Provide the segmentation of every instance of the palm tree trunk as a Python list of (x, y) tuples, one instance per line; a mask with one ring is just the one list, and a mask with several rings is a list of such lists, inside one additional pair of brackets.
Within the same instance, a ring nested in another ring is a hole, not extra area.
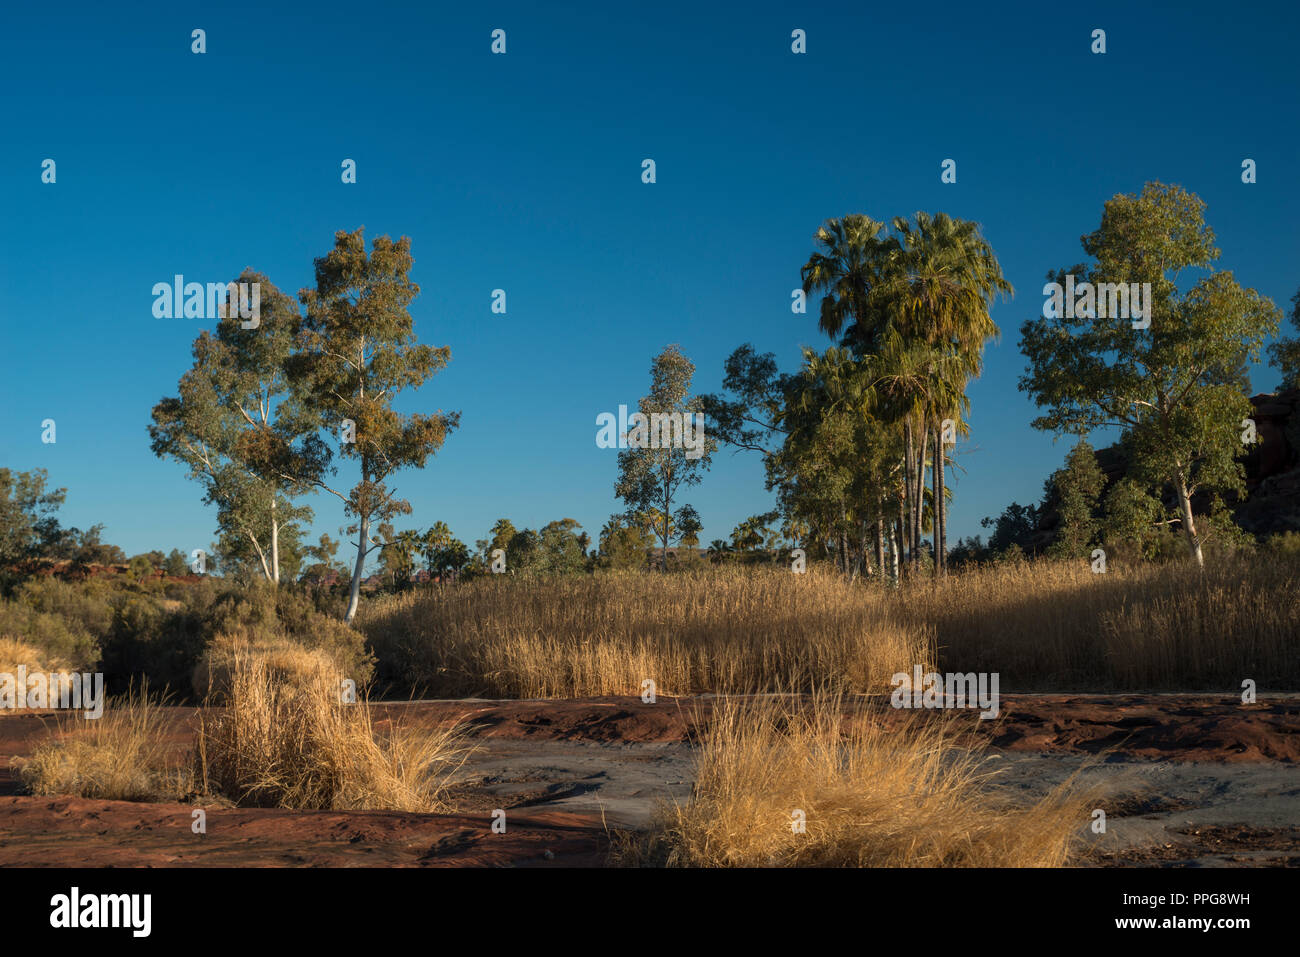
[(913, 516), (913, 536), (912, 563), (913, 571), (919, 574), (920, 566), (920, 549), (923, 531), (923, 511), (925, 480), (925, 467), (929, 434), (923, 423), (920, 432), (921, 440), (917, 455), (915, 487), (916, 491)]
[(916, 545), (915, 538), (911, 536), (914, 529), (911, 516), (914, 509), (914, 498), (912, 482), (914, 455), (914, 449), (911, 423), (910, 420), (904, 422), (905, 446), (903, 475), (904, 497), (905, 501), (900, 504), (900, 510), (906, 508), (906, 525), (909, 541), (899, 543), (907, 548), (907, 557), (909, 564)]
[(941, 574), (946, 575), (947, 565), (946, 557), (947, 535), (946, 492), (946, 449), (943, 444), (941, 431), (936, 431), (936, 495), (937, 533), (938, 547), (937, 552)]
[(900, 556), (902, 524), (901, 519), (890, 523), (889, 528), (890, 547), (892, 567), (892, 581), (895, 586), (899, 584), (901, 573), (901, 565)]
[(932, 499), (930, 510), (935, 520), (935, 578), (944, 574), (944, 550), (942, 545), (944, 533), (944, 507), (943, 490), (944, 480), (940, 478), (944, 472), (944, 447), (941, 443), (939, 433), (935, 431), (935, 461), (931, 466), (930, 472)]
[(905, 538), (906, 522), (903, 504), (900, 500), (899, 514), (895, 522), (897, 541), (895, 560), (895, 579), (899, 582), (905, 564), (904, 555), (907, 543)]

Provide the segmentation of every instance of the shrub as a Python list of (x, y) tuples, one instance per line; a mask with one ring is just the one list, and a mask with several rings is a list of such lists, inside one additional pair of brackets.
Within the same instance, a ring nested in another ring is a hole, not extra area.
[(18, 601), (0, 602), (0, 638), (29, 649), (41, 662), (57, 662), (59, 668), (86, 670), (94, 667), (100, 658), (96, 640), (76, 623), (54, 614), (44, 613)]
[(222, 795), (238, 805), (322, 809), (384, 809), (423, 812), (444, 809), (444, 794), (449, 778), (462, 764), (467, 752), (458, 726), (408, 733), (395, 726), (378, 735), (365, 702), (343, 703), (340, 694), (341, 672), (321, 649), (267, 652), (232, 639), (222, 664), (228, 669), (227, 687), (217, 700), (225, 704), (222, 712), (201, 722), (195, 757), (195, 775), (207, 791)]
[(159, 702), (150, 701), (145, 685), (138, 691), (131, 691), (125, 698), (109, 702), (101, 718), (88, 720), (78, 711), (62, 717), (57, 731), (18, 766), (20, 781), (29, 793), (40, 796), (62, 794), (113, 800), (178, 799), (187, 789), (185, 775), (178, 769), (169, 767), (166, 760), (165, 718)]
[[(618, 864), (671, 866), (1050, 867), (1063, 865), (1086, 826), (1096, 793), (1074, 788), (1072, 780), (1035, 802), (1022, 806), (994, 787), (994, 773), (980, 759), (979, 752), (954, 742), (937, 723), (923, 722), (904, 730), (885, 731), (866, 714), (845, 718), (845, 700), (836, 695), (816, 694), (803, 702), (770, 698), (724, 701), (716, 708), (697, 757), (697, 773), (691, 797), (685, 805), (661, 806), (648, 831), (616, 838), (613, 857)], [(802, 832), (795, 825), (794, 810), (803, 811)]]
[(278, 589), (266, 584), (255, 584), (245, 588), (232, 588), (219, 595), (204, 617), (205, 647), (222, 636), (233, 636), (269, 650), (293, 645), (322, 652), (332, 660), (343, 675), (354, 680), (359, 687), (367, 684), (374, 673), (374, 660), (366, 649), (364, 634), (318, 609), (314, 597), (303, 589), (282, 585)]

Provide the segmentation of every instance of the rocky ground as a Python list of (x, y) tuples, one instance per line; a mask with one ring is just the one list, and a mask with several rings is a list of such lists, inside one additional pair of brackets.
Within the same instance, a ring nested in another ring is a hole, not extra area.
[[(687, 799), (692, 781), (692, 737), (708, 719), (712, 698), (660, 699), (650, 706), (633, 697), (548, 701), (436, 701), (374, 705), (376, 722), (395, 721), (407, 727), (465, 720), (477, 748), (460, 772), (451, 796), (458, 813), (429, 815), (388, 812), (318, 812), (32, 797), (20, 794), (12, 767), (46, 734), (52, 715), (0, 715), (0, 865), (166, 866), (593, 866), (603, 864), (612, 831), (645, 824), (657, 802)], [(1106, 834), (1092, 836), (1080, 865), (1295, 866), (1300, 858), (1300, 697), (1271, 698), (1245, 707), (1237, 699), (1186, 695), (1004, 695), (999, 719), (981, 722), (970, 712), (919, 712), (921, 720), (949, 720), (955, 732), (988, 745), (989, 760), (1003, 768), (998, 785), (1030, 798), (1074, 773), (1103, 780), (1108, 789)], [(194, 709), (174, 708), (169, 715), (169, 740), (179, 753), (188, 748)], [(900, 723), (918, 719), (918, 713), (871, 708), (871, 720)], [(191, 825), (195, 806), (206, 809), (206, 834), (194, 834)], [(494, 811), (505, 811), (505, 833), (491, 830)]]

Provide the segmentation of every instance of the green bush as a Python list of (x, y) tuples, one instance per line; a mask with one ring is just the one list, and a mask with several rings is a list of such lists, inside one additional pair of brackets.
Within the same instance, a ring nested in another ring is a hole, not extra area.
[(341, 622), (339, 597), (287, 583), (275, 588), (264, 582), (243, 587), (216, 578), (184, 583), (154, 579), (138, 582), (120, 576), (71, 582), (49, 577), (26, 580), (16, 587), (10, 600), (0, 601), (0, 636), (23, 641), (48, 656), (82, 670), (98, 666), (104, 673), (110, 694), (125, 693), (133, 679), (147, 678), (152, 686), (183, 694), (190, 688), (195, 669), (216, 637), (236, 633), (249, 635), (254, 641), (283, 646), (286, 642), (327, 652), (360, 686), (372, 679), (374, 663), (361, 634)]
[(115, 612), (114, 600), (117, 590), (105, 581), (92, 579), (82, 582), (68, 582), (52, 577), (42, 577), (26, 581), (15, 592), (13, 601), (27, 606), (35, 611), (59, 617), (74, 627), (92, 636), (96, 642), (102, 641), (111, 630)]
[(0, 604), (0, 638), (9, 638), (21, 641), (39, 650), (44, 658), (64, 662), (74, 670), (90, 670), (98, 663), (100, 655), (97, 640), (76, 622), (42, 612), (20, 602), (7, 601)]
[(1271, 554), (1281, 556), (1300, 556), (1300, 532), (1288, 531), (1269, 536), (1262, 545), (1264, 551)]
[(374, 659), (366, 649), (364, 636), (318, 606), (319, 598), (306, 589), (283, 584), (277, 589), (266, 583), (255, 583), (243, 588), (232, 588), (220, 594), (209, 609), (204, 622), (205, 648), (215, 637), (237, 633), (245, 634), (254, 643), (280, 644), (286, 639), (307, 649), (319, 649), (330, 655), (344, 674), (362, 685), (370, 681), (374, 671)]

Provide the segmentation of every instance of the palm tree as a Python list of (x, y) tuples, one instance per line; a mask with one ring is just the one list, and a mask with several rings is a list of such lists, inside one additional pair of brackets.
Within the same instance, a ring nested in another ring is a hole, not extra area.
[(817, 231), (813, 239), (822, 250), (813, 253), (800, 271), (805, 294), (825, 292), (820, 307), (819, 326), (828, 336), (863, 343), (874, 343), (877, 332), (884, 326), (884, 318), (879, 312), (875, 292), (901, 251), (898, 241), (884, 235), (887, 225), (860, 214), (852, 214), (839, 219), (828, 219)]
[[(981, 374), (984, 345), (999, 333), (988, 312), (993, 298), (1013, 291), (977, 224), (938, 213), (932, 216), (920, 211), (912, 219), (894, 218), (890, 236), (884, 224), (859, 214), (826, 221), (814, 237), (819, 248), (801, 269), (804, 292), (823, 291), (819, 327), (857, 357), (866, 360), (872, 374), (868, 381), (844, 380), (838, 387), (855, 393), (865, 409), (881, 413), (902, 430), (904, 490), (899, 506), (898, 547), (908, 549), (912, 570), (919, 568), (919, 544), (924, 520), (925, 474), (931, 437), (935, 439), (933, 494), (936, 574), (942, 573), (946, 522), (945, 453), (940, 432), (942, 419), (950, 416), (960, 423), (969, 407), (964, 393), (969, 380)], [(842, 357), (829, 360), (843, 367)], [(846, 392), (839, 400), (854, 400)]]
[[(927, 444), (933, 434), (936, 443), (934, 489), (935, 574), (943, 574), (946, 524), (945, 453), (942, 444), (941, 421), (948, 416), (962, 423), (969, 404), (964, 392), (969, 381), (981, 374), (984, 344), (999, 333), (988, 312), (993, 298), (1013, 292), (977, 223), (954, 219), (941, 212), (933, 216), (919, 211), (911, 222), (897, 217), (892, 224), (902, 252), (893, 256), (871, 296), (884, 304), (879, 311), (889, 317), (881, 372), (904, 404), (909, 463), (908, 486), (911, 503), (912, 565), (918, 567)], [(911, 436), (915, 424), (921, 447), (913, 453)]]
[[(938, 431), (929, 425), (939, 422), (948, 409), (957, 408), (964, 412), (968, 404), (957, 383), (964, 383), (963, 373), (965, 366), (961, 355), (951, 351), (946, 352), (920, 341), (905, 342), (899, 332), (893, 331), (879, 354), (866, 357), (861, 363), (866, 379), (866, 395), (871, 397), (871, 413), (901, 428), (904, 494), (900, 500), (901, 520), (900, 543), (907, 549), (909, 562), (913, 570), (919, 567), (920, 555), (919, 546), (924, 523), (925, 497), (924, 469), (930, 460), (930, 441)], [(941, 520), (935, 522), (936, 532)]]

